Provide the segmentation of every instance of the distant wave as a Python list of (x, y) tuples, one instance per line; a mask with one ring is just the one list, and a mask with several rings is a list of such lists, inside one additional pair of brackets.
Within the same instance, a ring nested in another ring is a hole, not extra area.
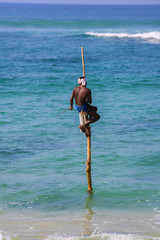
[(90, 32), (86, 32), (87, 35), (95, 36), (100, 37), (105, 37), (112, 38), (110, 37), (117, 38), (134, 38), (149, 39), (153, 39), (160, 40), (160, 32), (156, 32), (140, 33), (133, 34), (125, 33), (102, 33)]

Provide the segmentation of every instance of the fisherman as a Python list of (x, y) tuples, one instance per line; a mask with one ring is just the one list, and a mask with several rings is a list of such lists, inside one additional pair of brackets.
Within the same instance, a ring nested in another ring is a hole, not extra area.
[(80, 77), (78, 80), (78, 82), (79, 86), (76, 86), (73, 90), (70, 100), (70, 108), (68, 109), (72, 110), (73, 108), (73, 100), (75, 97), (76, 108), (78, 112), (84, 111), (85, 112), (88, 114), (89, 118), (87, 122), (85, 124), (79, 125), (79, 129), (80, 128), (82, 132), (86, 132), (86, 129), (89, 128), (89, 124), (93, 123), (99, 120), (100, 119), (100, 115), (97, 112), (97, 107), (89, 105), (92, 103), (91, 90), (86, 87), (87, 84), (86, 79), (85, 77)]

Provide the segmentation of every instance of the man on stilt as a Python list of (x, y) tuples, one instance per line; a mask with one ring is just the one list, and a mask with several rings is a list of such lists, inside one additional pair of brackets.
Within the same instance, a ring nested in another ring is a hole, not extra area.
[(89, 117), (87, 122), (84, 124), (79, 125), (79, 129), (80, 128), (82, 132), (86, 133), (86, 131), (89, 127), (89, 124), (93, 123), (99, 120), (100, 119), (100, 115), (97, 112), (97, 107), (89, 105), (93, 102), (92, 101), (91, 90), (86, 87), (87, 82), (85, 77), (80, 77), (78, 80), (78, 82), (79, 86), (75, 87), (73, 90), (70, 100), (70, 108), (68, 109), (72, 110), (73, 108), (73, 100), (75, 97), (76, 108), (78, 112), (80, 112), (82, 111), (87, 113)]

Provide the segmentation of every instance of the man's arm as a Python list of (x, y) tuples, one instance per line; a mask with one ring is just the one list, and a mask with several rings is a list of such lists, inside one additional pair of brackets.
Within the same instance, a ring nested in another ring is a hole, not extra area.
[(72, 94), (70, 100), (70, 108), (68, 109), (72, 110), (73, 108), (73, 101), (74, 95), (74, 91), (73, 89)]
[(87, 101), (90, 105), (92, 102), (91, 90), (89, 88), (87, 99)]

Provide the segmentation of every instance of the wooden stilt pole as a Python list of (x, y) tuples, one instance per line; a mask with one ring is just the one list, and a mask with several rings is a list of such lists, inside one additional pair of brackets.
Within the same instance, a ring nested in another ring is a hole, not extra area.
[(85, 71), (84, 58), (84, 51), (82, 46), (81, 48), (82, 57), (82, 61), (83, 73), (84, 78), (85, 76)]
[[(91, 174), (91, 127), (89, 127), (89, 130), (87, 136), (87, 160), (86, 162), (87, 166), (86, 170), (87, 176), (88, 186), (88, 190), (87, 190), (88, 192), (92, 191), (92, 187)], [(82, 59), (83, 73), (84, 78), (85, 76), (85, 71), (84, 58), (84, 54), (83, 47), (81, 47)]]
[(87, 166), (86, 171), (87, 175), (88, 187), (88, 191), (89, 193), (92, 189), (92, 185), (91, 174), (91, 129), (90, 127), (89, 133), (87, 137), (87, 163), (86, 161)]

